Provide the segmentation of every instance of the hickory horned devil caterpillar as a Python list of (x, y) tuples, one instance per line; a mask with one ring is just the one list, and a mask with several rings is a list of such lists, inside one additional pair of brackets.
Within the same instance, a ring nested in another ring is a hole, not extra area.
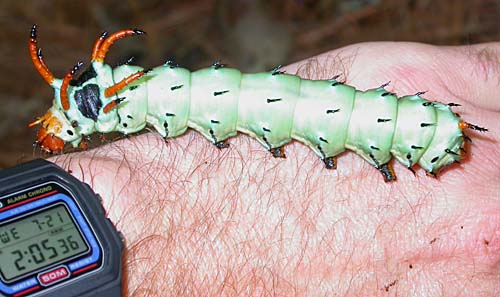
[(85, 143), (85, 138), (94, 132), (106, 133), (116, 131), (128, 134), (142, 130), (148, 124), (154, 127), (164, 138), (180, 136), (190, 127), (199, 132), (219, 148), (227, 147), (227, 139), (241, 131), (253, 137), (270, 151), (274, 157), (284, 157), (283, 146), (293, 138), (309, 146), (324, 162), (328, 170), (336, 167), (335, 156), (347, 149), (354, 151), (380, 171), (386, 182), (397, 179), (390, 165), (391, 155), (410, 169), (417, 163), (434, 177), (439, 169), (462, 158), (464, 141), (469, 138), (461, 131), (468, 128), (480, 131), (488, 130), (459, 119), (450, 108), (457, 105), (429, 101), (421, 97), (423, 92), (399, 98), (394, 94), (385, 90), (385, 85), (363, 92), (340, 82), (335, 78), (328, 80), (309, 80), (285, 73), (277, 68), (269, 72), (245, 74), (236, 69), (225, 68), (223, 64), (216, 62), (211, 67), (191, 72), (170, 61), (149, 71), (137, 66), (122, 65), (113, 69), (103, 61), (111, 45), (124, 37), (145, 34), (140, 29), (123, 30), (110, 35), (103, 33), (93, 46), (90, 66), (76, 79), (75, 74), (84, 63), (79, 62), (61, 79), (56, 79), (45, 64), (40, 50), (37, 46), (36, 25), (31, 28), (29, 49), (32, 61), (38, 71), (55, 92), (53, 104), (46, 114), (29, 124), (29, 128), (40, 124), (35, 144), (49, 152), (61, 152), (67, 142), (76, 147)]

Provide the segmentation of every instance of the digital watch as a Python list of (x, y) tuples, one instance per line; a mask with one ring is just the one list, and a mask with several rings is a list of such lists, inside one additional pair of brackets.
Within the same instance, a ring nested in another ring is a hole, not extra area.
[(77, 296), (110, 297), (121, 296), (121, 280), (122, 272), (121, 265), (123, 246), (122, 238), (105, 214), (100, 198), (87, 184), (81, 182), (59, 167), (47, 161), (39, 159), (0, 171), (0, 296), (53, 296), (62, 297)]

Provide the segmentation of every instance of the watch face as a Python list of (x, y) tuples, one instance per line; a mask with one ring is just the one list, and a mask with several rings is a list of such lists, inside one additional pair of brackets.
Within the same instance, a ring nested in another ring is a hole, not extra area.
[(74, 219), (64, 203), (58, 203), (39, 210), (0, 226), (0, 272), (2, 280), (6, 283), (10, 282), (21, 277), (43, 269), (57, 263), (65, 262), (77, 256), (87, 253), (90, 248)]
[(103, 264), (102, 246), (97, 237), (77, 199), (71, 192), (56, 182), (52, 181), (25, 190), (0, 197), (0, 296), (21, 296), (31, 293), (52, 289), (78, 280), (80, 276), (87, 275), (99, 271)]

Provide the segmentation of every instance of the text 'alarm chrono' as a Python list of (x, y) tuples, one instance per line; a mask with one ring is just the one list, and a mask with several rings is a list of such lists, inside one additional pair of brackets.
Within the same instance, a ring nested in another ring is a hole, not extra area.
[(0, 296), (55, 296), (59, 297), (82, 296), (98, 296), (110, 297), (121, 296), (121, 283), (122, 271), (121, 266), (123, 243), (120, 235), (105, 214), (99, 196), (95, 194), (89, 186), (81, 182), (53, 163), (40, 159), (0, 171)]

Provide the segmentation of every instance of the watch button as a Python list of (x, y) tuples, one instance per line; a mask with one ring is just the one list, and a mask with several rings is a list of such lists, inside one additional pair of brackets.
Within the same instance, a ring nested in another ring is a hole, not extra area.
[(69, 277), (71, 275), (66, 267), (67, 266), (61, 266), (51, 270), (41, 273), (38, 275), (38, 279), (41, 285), (46, 286), (48, 286), (54, 283), (56, 283)]

